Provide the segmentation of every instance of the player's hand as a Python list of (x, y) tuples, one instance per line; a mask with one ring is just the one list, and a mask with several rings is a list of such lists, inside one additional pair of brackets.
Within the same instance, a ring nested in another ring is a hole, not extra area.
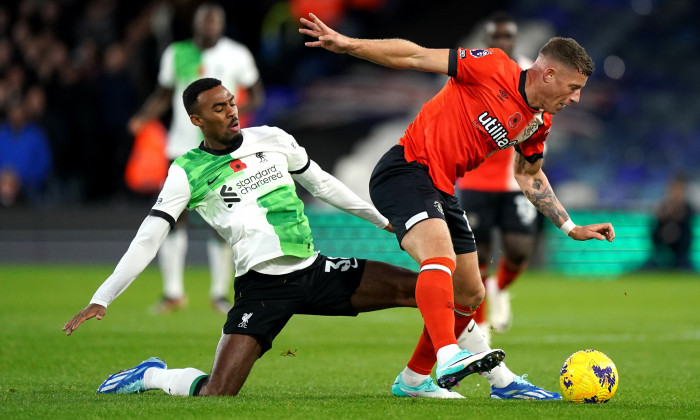
[(66, 331), (66, 335), (68, 336), (79, 327), (80, 324), (89, 319), (94, 317), (101, 321), (106, 312), (106, 308), (104, 306), (96, 304), (90, 304), (73, 317), (66, 323), (62, 329), (64, 331)]
[(393, 233), (395, 232), (393, 227), (391, 223), (388, 223), (386, 227), (383, 229), (391, 233)]
[(350, 38), (338, 33), (324, 24), (319, 18), (312, 13), (309, 13), (310, 20), (302, 17), (300, 21), (304, 27), (300, 28), (298, 32), (318, 39), (318, 41), (305, 42), (306, 47), (321, 47), (330, 51), (338, 53), (346, 53), (350, 44)]
[(607, 240), (608, 242), (612, 242), (615, 236), (614, 227), (609, 223), (602, 223), (598, 224), (586, 225), (580, 226), (576, 226), (570, 231), (568, 236), (576, 240), (583, 241), (591, 239), (603, 240)]

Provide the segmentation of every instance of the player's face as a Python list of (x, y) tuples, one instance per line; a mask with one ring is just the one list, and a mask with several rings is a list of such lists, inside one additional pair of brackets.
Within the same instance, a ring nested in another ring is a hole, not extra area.
[(198, 97), (198, 106), (197, 113), (193, 115), (194, 119), (193, 122), (200, 127), (206, 140), (226, 146), (232, 145), (242, 135), (238, 115), (238, 110), (236, 105), (234, 96), (224, 87), (220, 85), (208, 90), (201, 92)]
[(209, 47), (214, 45), (222, 35), (224, 27), (224, 17), (218, 12), (215, 9), (207, 8), (196, 13), (194, 23), (194, 31), (196, 35), (201, 38), (206, 47)]
[(517, 28), (513, 22), (500, 22), (498, 23), (490, 23), (487, 27), (486, 41), (488, 45), (488, 48), (498, 48), (504, 51), (508, 56), (512, 57), (515, 41)]
[(547, 82), (544, 86), (545, 91), (543, 109), (547, 112), (553, 115), (573, 103), (578, 103), (580, 99), (581, 90), (587, 81), (588, 77), (574, 69), (566, 67), (559, 67), (552, 70), (551, 73), (545, 74), (545, 79)]

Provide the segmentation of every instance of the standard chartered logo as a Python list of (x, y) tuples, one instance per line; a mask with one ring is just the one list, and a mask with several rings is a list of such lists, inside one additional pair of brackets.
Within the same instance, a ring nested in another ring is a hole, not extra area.
[(239, 190), (241, 194), (246, 194), (270, 183), (275, 180), (282, 179), (284, 174), (276, 168), (276, 165), (272, 165), (271, 167), (261, 170), (250, 176), (237, 182), (235, 185)]

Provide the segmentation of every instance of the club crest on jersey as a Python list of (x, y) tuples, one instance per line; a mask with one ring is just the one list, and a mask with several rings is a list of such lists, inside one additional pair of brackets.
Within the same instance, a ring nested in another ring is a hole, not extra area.
[(499, 122), (497, 118), (489, 115), (488, 111), (485, 111), (478, 116), (478, 121), (482, 127), (501, 150), (511, 146), (516, 143), (507, 138), (508, 132), (505, 128), (502, 123)]
[(476, 58), (480, 58), (488, 55), (492, 53), (491, 52), (487, 50), (481, 49), (470, 49), (469, 51), (470, 55), (471, 55)]

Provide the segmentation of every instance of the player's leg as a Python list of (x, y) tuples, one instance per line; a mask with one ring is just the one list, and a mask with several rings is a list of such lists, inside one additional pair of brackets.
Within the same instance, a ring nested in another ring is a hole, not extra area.
[[(527, 375), (517, 376), (502, 362), (497, 366), (481, 375), (489, 381), (491, 388), (491, 398), (496, 399), (522, 399), (545, 400), (560, 400), (561, 396), (554, 392), (550, 392), (543, 389), (532, 384), (526, 379)], [(460, 347), (465, 348), (472, 352), (488, 352), (490, 347), (484, 335), (478, 325), (472, 320), (460, 335), (458, 339)]]
[(537, 217), (537, 210), (522, 194), (515, 192), (502, 194), (499, 207), (500, 216), (499, 225), (502, 236), (504, 254), (499, 261), (495, 278), (489, 278), (486, 284), (488, 297), (490, 302), (489, 311), (489, 320), (494, 331), (502, 333), (508, 330), (512, 322), (512, 316), (508, 286), (518, 277), (528, 264), (535, 246), (535, 237)]
[[(482, 283), (485, 284), (486, 280), (489, 276), (492, 258), (492, 243), (491, 239), (493, 228), (496, 224), (497, 212), (493, 211), (497, 204), (497, 197), (494, 193), (475, 190), (463, 189), (457, 191), (457, 195), (460, 205), (464, 210), (469, 221), (470, 226), (474, 236), (478, 250), (478, 262)], [(490, 328), (488, 324), (487, 314), (488, 296), (478, 307), (475, 312), (473, 317), (476, 323), (480, 325), (488, 340), (489, 336)]]
[(237, 395), (245, 382), (255, 362), (262, 354), (262, 347), (257, 339), (249, 335), (233, 334), (223, 334), (218, 344), (211, 374), (203, 382), (197, 395), (205, 396), (220, 395), (227, 395), (232, 396)]
[(382, 262), (367, 260), (362, 278), (358, 287), (351, 296), (351, 303), (357, 312), (366, 312), (395, 307), (417, 307), (415, 297), (415, 291), (417, 275), (414, 271)]
[(224, 314), (228, 313), (232, 306), (228, 298), (232, 279), (234, 274), (233, 259), (233, 252), (229, 244), (220, 237), (217, 232), (212, 229), (212, 235), (207, 241), (207, 251), (211, 278), (210, 297), (213, 308)]
[(188, 226), (188, 211), (181, 214), (176, 223), (175, 227), (166, 237), (158, 252), (158, 261), (161, 272), (163, 283), (163, 296), (160, 300), (149, 309), (152, 314), (168, 313), (186, 306), (187, 302), (184, 290), (184, 276), (185, 260), (188, 244), (187, 224)]
[(438, 384), (446, 388), (471, 372), (481, 364), (481, 358), (459, 350), (454, 332), (454, 296), (451, 277), (455, 267), (455, 257), (444, 213), (444, 200), (439, 190), (434, 187), (427, 168), (415, 162), (406, 162), (402, 146), (397, 145), (391, 148), (379, 161), (372, 174), (370, 181), (370, 194), (375, 207), (390, 220), (401, 245), (421, 266), (416, 285), (416, 302), (424, 320), (426, 332), (431, 338), (438, 361)]
[(262, 349), (257, 339), (247, 335), (233, 334), (222, 334), (216, 352), (212, 372), (208, 375), (202, 371), (194, 368), (174, 369), (168, 369), (166, 365), (161, 359), (152, 357), (133, 368), (122, 371), (110, 376), (98, 389), (97, 393), (107, 393), (130, 394), (159, 389), (172, 395), (189, 396), (237, 395), (245, 382), (255, 362), (262, 353)]
[[(448, 308), (444, 315), (450, 317), (451, 334), (455, 336), (465, 328), (479, 304), (483, 300), (484, 290), (479, 272), (474, 239), (463, 212), (453, 197), (443, 197), (444, 215), (450, 224), (440, 219), (430, 219), (415, 226), (404, 238), (402, 245), (409, 253), (418, 257), (430, 255), (431, 249), (426, 247), (427, 241), (418, 240), (421, 236), (428, 237), (433, 232), (439, 232), (431, 221), (442, 222), (442, 226), (447, 228), (446, 237), (434, 238), (434, 243), (449, 244), (449, 251), (454, 253), (455, 248), (461, 252), (466, 250), (471, 253), (454, 256), (457, 262), (452, 280), (452, 305), (441, 304)], [(505, 354), (499, 349), (476, 355), (459, 349), (456, 357), (460, 357), (465, 361), (464, 370), (451, 374), (449, 367), (445, 373), (443, 366), (452, 364), (449, 360), (441, 359), (440, 350), (445, 348), (436, 343), (426, 319), (426, 326), (416, 349), (404, 372), (404, 377), (418, 379), (417, 375), (429, 375), (436, 358), (431, 357), (430, 350), (437, 350), (436, 356), (438, 364), (438, 385), (450, 387), (467, 375), (476, 371), (488, 370), (500, 362)], [(419, 274), (416, 297), (420, 310), (419, 289), (421, 278)]]

